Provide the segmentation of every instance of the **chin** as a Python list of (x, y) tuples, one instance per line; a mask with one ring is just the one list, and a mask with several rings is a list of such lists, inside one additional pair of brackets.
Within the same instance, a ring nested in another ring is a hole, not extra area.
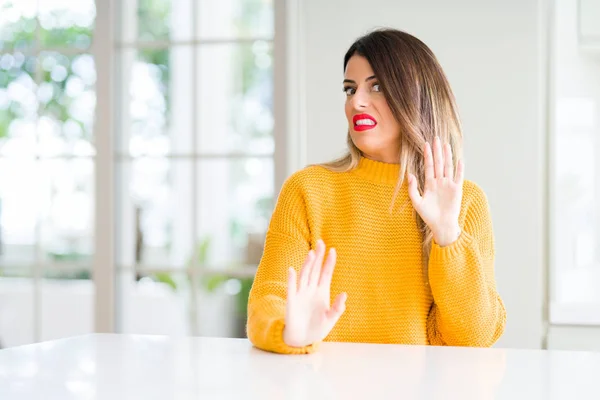
[(379, 152), (382, 147), (382, 145), (377, 137), (372, 136), (367, 133), (363, 132), (353, 132), (351, 136), (354, 144), (361, 152), (368, 154), (376, 153)]
[(395, 158), (390, 158), (390, 147), (398, 145), (383, 143), (380, 137), (368, 135), (363, 132), (352, 132), (351, 137), (354, 144), (366, 157), (377, 159), (385, 159), (392, 163), (397, 162)]

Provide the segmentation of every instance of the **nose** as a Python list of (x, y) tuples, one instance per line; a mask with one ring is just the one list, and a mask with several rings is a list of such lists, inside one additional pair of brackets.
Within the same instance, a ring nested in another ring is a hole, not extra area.
[(370, 102), (368, 93), (364, 93), (366, 92), (362, 90), (357, 90), (354, 95), (352, 99), (353, 103), (353, 107), (358, 110), (366, 108), (369, 104)]

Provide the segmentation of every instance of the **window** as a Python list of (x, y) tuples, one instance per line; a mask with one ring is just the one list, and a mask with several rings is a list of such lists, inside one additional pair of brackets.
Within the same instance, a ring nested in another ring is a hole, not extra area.
[(21, 0), (0, 2), (0, 345), (9, 346), (93, 331), (93, 283), (89, 280), (93, 253), (94, 167), (93, 124), (95, 104), (95, 61), (90, 49), (95, 19), (95, 7), (92, 0), (52, 1)]
[[(283, 159), (274, 130), (274, 81), (275, 6), (273, 0), (128, 0), (96, 3), (92, 0), (7, 0), (0, 2), (0, 346), (9, 346), (115, 328), (118, 332), (178, 335), (190, 334), (242, 336), (247, 295), (258, 263), (276, 191), (275, 176)], [(115, 315), (98, 311), (97, 304), (114, 305)], [(111, 109), (113, 120), (98, 124), (97, 115), (104, 116)], [(106, 193), (111, 193), (115, 208), (105, 207)], [(114, 32), (114, 40), (103, 41), (107, 33)], [(109, 2), (117, 8), (107, 17)]]
[(117, 59), (116, 124), (113, 158), (115, 175), (116, 210), (115, 239), (117, 282), (117, 330), (129, 333), (190, 334), (244, 336), (245, 303), (262, 247), (263, 238), (273, 205), (274, 187), (273, 45), (274, 15), (272, 0), (193, 1), (189, 0), (132, 0), (121, 2), (119, 27), (115, 45)]
[(550, 248), (552, 261), (550, 322), (554, 324), (600, 324), (600, 246), (600, 137), (600, 28), (596, 22), (600, 19), (600, 9), (595, 1), (558, 0), (555, 4), (552, 26), (551, 71), (551, 133), (551, 244)]

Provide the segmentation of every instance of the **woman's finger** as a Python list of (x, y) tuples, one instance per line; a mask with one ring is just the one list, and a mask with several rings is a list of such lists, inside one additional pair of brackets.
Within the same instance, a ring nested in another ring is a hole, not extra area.
[(444, 168), (444, 177), (449, 178), (451, 181), (454, 176), (452, 152), (451, 147), (449, 143), (444, 144), (444, 157), (445, 161)]
[(325, 244), (320, 238), (317, 242), (315, 256), (311, 272), (309, 279), (308, 285), (316, 287), (318, 283), (322, 268), (325, 251)]
[(408, 174), (408, 193), (411, 200), (413, 204), (413, 206), (416, 206), (421, 202), (422, 198), (420, 193), (419, 193), (417, 181), (416, 177), (412, 174)]
[(443, 172), (444, 158), (442, 152), (441, 142), (438, 136), (435, 136), (434, 140), (433, 153), (434, 170), (435, 178), (439, 178), (443, 177)]
[(330, 289), (331, 281), (337, 258), (337, 254), (335, 248), (331, 248), (329, 252), (328, 256), (326, 260), (319, 279), (319, 287)]
[(425, 144), (424, 153), (424, 158), (425, 178), (426, 182), (429, 181), (433, 180), (435, 178), (433, 158), (432, 149), (430, 143), (426, 142)]
[(288, 271), (288, 278), (287, 297), (287, 301), (293, 301), (296, 295), (297, 291), (297, 285), (296, 272), (294, 268), (290, 267)]
[(337, 296), (329, 310), (326, 313), (327, 318), (328, 318), (331, 325), (333, 327), (337, 321), (341, 316), (345, 310), (346, 307), (345, 304), (347, 297), (347, 293), (342, 293)]
[(314, 262), (315, 254), (314, 250), (310, 250), (300, 272), (300, 282), (298, 290), (304, 289), (308, 285)]

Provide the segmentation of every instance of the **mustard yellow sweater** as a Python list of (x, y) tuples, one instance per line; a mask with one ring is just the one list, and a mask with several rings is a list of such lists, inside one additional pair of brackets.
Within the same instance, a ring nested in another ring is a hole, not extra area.
[(459, 221), (462, 231), (460, 238), (449, 246), (441, 247), (433, 242), (426, 274), (422, 264), (422, 243), (406, 187), (401, 188), (392, 213), (390, 207), (399, 172), (399, 165), (381, 163), (363, 158), (355, 170), (338, 174), (319, 166), (307, 167), (288, 178), (280, 192), (267, 234), (264, 251), (249, 298), (247, 329), (248, 338), (258, 348), (279, 353), (294, 354), (314, 352), (319, 342), (303, 348), (289, 347), (283, 341), (287, 277), (287, 269), (292, 266), (299, 270), (309, 250), (315, 246), (318, 239), (323, 239), (328, 249), (334, 247), (337, 252), (337, 261), (331, 285), (331, 301), (341, 292), (347, 292), (346, 311), (325, 340), (343, 342), (449, 345), (454, 346), (491, 346), (504, 332), (506, 315), (503, 303), (496, 290), (494, 271), (494, 241), (491, 220), (486, 197), (480, 188), (470, 181), (464, 183), (462, 206)]

